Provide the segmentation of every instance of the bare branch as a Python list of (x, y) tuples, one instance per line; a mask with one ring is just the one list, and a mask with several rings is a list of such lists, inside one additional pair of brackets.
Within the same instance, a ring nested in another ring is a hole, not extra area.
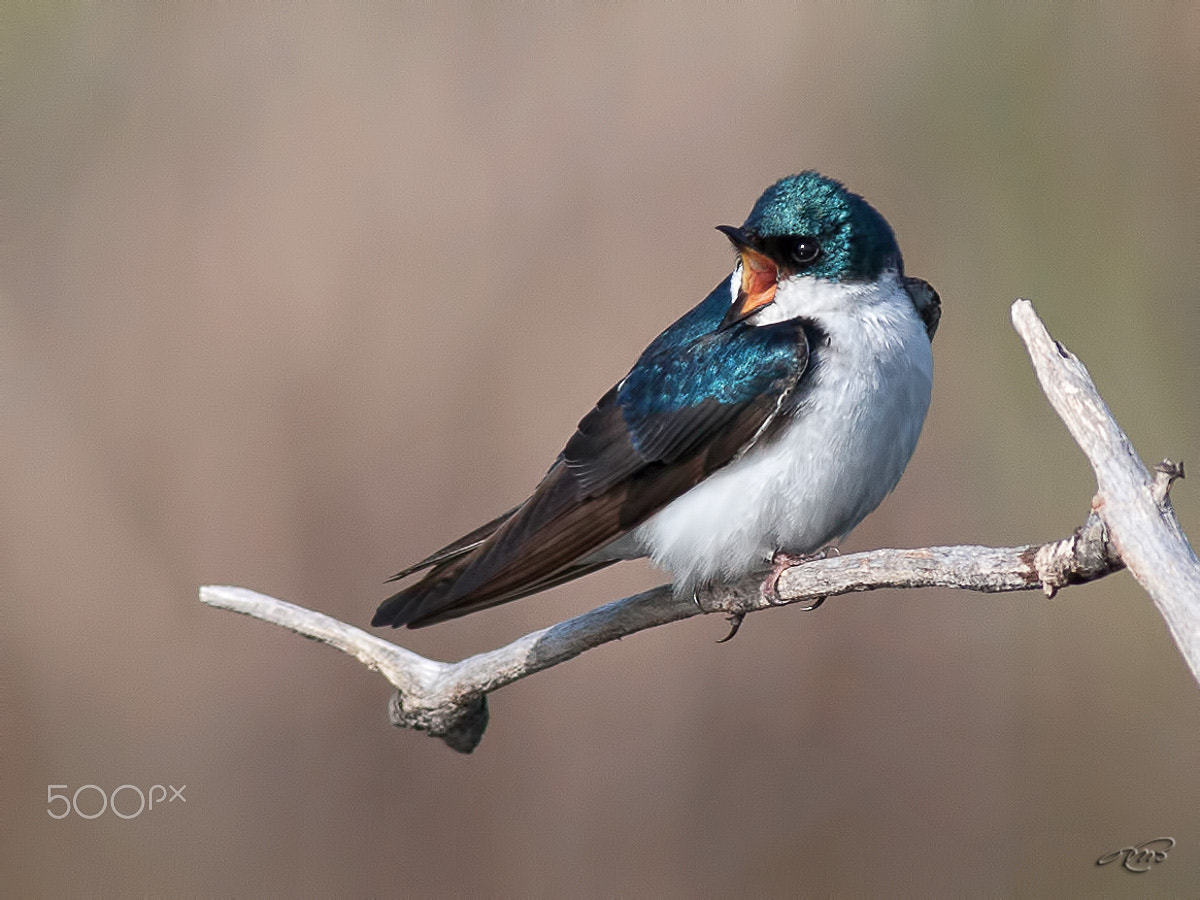
[(381, 674), (397, 689), (388, 710), (393, 724), (427, 731), (461, 752), (470, 752), (479, 743), (487, 723), (487, 694), (521, 678), (566, 661), (593, 647), (654, 627), (703, 613), (724, 612), (737, 624), (746, 614), (772, 606), (798, 603), (813, 606), (830, 596), (886, 588), (948, 587), (989, 593), (1040, 589), (1049, 597), (1062, 587), (1095, 580), (1127, 565), (1156, 602), (1195, 676), (1200, 680), (1200, 567), (1171, 510), (1168, 493), (1171, 482), (1182, 475), (1182, 465), (1160, 464), (1158, 477), (1151, 479), (1108, 411), (1081, 363), (1048, 336), (1027, 300), (1013, 304), (1013, 323), (1027, 344), (1044, 391), (1096, 470), (1099, 488), (1086, 523), (1071, 536), (1055, 542), (1011, 548), (964, 546), (903, 550), (887, 549), (810, 561), (785, 571), (778, 583), (780, 600), (764, 597), (758, 576), (681, 598), (668, 585), (616, 601), (546, 629), (528, 634), (506, 646), (453, 663), (433, 661), (327, 616), (243, 588), (214, 586), (201, 587), (200, 599), (207, 604), (259, 618), (336, 647)]
[(1017, 300), (1012, 306), (1012, 324), (1025, 342), (1044, 393), (1095, 470), (1098, 488), (1092, 506), (1109, 530), (1117, 553), (1153, 600), (1197, 681), (1200, 682), (1200, 564), (1175, 516), (1167, 494), (1171, 481), (1183, 475), (1183, 466), (1166, 460), (1157, 467), (1159, 475), (1152, 478), (1102, 399), (1084, 365), (1060, 343), (1052, 339), (1027, 300)]

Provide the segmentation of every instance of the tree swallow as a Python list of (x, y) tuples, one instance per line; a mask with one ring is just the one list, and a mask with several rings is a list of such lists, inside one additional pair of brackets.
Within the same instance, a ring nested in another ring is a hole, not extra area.
[(779, 180), (761, 195), (742, 227), (719, 226), (738, 252), (733, 274), (652, 342), (625, 376), (590, 410), (533, 493), (523, 503), (394, 576), (393, 581), (426, 569), (425, 576), (381, 603), (371, 625), (423, 627), (530, 595), (625, 559), (647, 556), (671, 574), (676, 591), (686, 595), (705, 585), (765, 572), (764, 592), (772, 592), (781, 569), (846, 535), (894, 489), (915, 448), (930, 401), (932, 378), (931, 341), (940, 317), (940, 298), (927, 282), (906, 276), (894, 233), (880, 212), (836, 181), (808, 171)]

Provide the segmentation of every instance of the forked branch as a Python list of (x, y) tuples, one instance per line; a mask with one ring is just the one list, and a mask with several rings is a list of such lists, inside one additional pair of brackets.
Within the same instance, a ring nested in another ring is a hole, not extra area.
[(201, 587), (200, 599), (208, 605), (250, 615), (336, 647), (381, 674), (397, 689), (388, 708), (392, 724), (427, 731), (461, 752), (471, 752), (479, 742), (488, 721), (486, 695), (512, 682), (566, 661), (593, 647), (646, 629), (704, 613), (725, 613), (736, 623), (745, 615), (774, 605), (815, 604), (830, 596), (886, 588), (946, 587), (992, 593), (1040, 588), (1048, 597), (1064, 586), (1092, 581), (1127, 566), (1154, 601), (1196, 679), (1200, 682), (1200, 565), (1175, 517), (1168, 498), (1171, 482), (1183, 474), (1182, 464), (1161, 463), (1152, 478), (1110, 413), (1081, 362), (1050, 337), (1028, 301), (1018, 299), (1012, 309), (1013, 324), (1027, 346), (1043, 390), (1094, 468), (1099, 486), (1086, 522), (1073, 534), (1056, 542), (1009, 548), (961, 546), (905, 550), (887, 549), (811, 561), (787, 570), (777, 583), (782, 603), (764, 598), (759, 577), (680, 598), (667, 585), (610, 603), (546, 629), (530, 633), (506, 646), (453, 663), (433, 661), (331, 617), (243, 588), (218, 586)]

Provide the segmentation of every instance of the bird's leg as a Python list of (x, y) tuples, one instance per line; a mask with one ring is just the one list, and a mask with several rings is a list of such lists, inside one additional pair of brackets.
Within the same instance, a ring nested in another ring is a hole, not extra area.
[[(777, 549), (772, 558), (772, 567), (763, 583), (761, 590), (764, 597), (773, 605), (780, 605), (784, 603), (778, 592), (778, 581), (784, 571), (794, 566), (820, 559), (825, 559), (832, 555), (841, 555), (836, 547), (829, 546), (813, 554), (793, 554)], [(810, 606), (803, 609), (810, 610), (816, 609), (826, 598), (820, 598)]]

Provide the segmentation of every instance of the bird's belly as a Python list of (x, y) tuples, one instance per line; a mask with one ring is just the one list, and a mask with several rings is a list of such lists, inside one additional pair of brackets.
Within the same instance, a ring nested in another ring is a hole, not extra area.
[(815, 385), (795, 415), (769, 443), (757, 446), (659, 511), (628, 536), (638, 551), (672, 574), (677, 589), (686, 591), (698, 584), (734, 579), (766, 568), (777, 549), (796, 554), (811, 553), (849, 532), (895, 487), (916, 445), (930, 399), (932, 360), (923, 334), (917, 343), (862, 367), (862, 360), (832, 360), (818, 376)]

